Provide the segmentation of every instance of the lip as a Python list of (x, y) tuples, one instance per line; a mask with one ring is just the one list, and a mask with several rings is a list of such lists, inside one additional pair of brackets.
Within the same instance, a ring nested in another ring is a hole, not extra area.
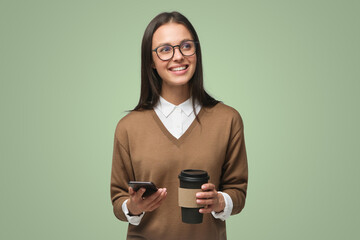
[[(186, 64), (182, 65), (178, 65), (169, 67), (168, 70), (170, 72), (173, 74), (178, 75), (182, 75), (186, 73), (189, 69), (190, 66)], [(180, 67), (187, 67), (183, 70), (177, 71), (172, 71), (171, 69), (177, 68)]]

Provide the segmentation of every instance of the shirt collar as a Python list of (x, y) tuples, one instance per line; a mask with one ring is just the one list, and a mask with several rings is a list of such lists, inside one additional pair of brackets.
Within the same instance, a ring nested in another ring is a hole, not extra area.
[[(187, 116), (190, 116), (191, 113), (193, 113), (192, 100), (192, 98), (190, 98), (177, 106), (167, 101), (163, 98), (160, 95), (159, 101), (156, 105), (155, 108), (159, 109), (165, 117), (167, 117), (173, 112), (176, 107), (180, 108)], [(198, 104), (194, 105), (197, 107)]]
[(193, 98), (189, 98), (189, 99), (179, 105), (178, 105), (187, 116), (191, 116), (189, 115), (193, 112), (192, 99)]

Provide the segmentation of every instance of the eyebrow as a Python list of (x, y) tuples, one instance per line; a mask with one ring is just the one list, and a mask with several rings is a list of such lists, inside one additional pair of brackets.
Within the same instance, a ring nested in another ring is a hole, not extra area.
[[(174, 46), (170, 43), (160, 43), (160, 44), (155, 47), (155, 48), (166, 45), (169, 45)], [(182, 39), (184, 40), (180, 41), (179, 45), (183, 43), (183, 42), (190, 41), (195, 41), (192, 39)], [(177, 43), (176, 45), (178, 45)]]

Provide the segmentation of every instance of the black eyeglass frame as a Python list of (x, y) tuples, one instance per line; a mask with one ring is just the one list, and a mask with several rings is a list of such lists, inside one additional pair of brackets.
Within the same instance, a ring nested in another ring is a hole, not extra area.
[[(196, 46), (199, 42), (192, 40), (185, 40), (187, 41), (183, 41), (181, 44), (175, 45), (174, 46), (169, 44), (164, 44), (152, 50), (152, 51), (156, 52), (156, 54), (160, 60), (164, 61), (168, 61), (168, 60), (172, 59), (175, 53), (175, 47), (179, 47), (178, 48), (180, 52), (183, 56), (193, 56), (196, 52), (196, 48), (197, 50)], [(173, 53), (171, 57), (165, 60), (163, 60), (159, 55), (157, 51), (158, 49), (159, 48), (164, 46), (168, 46), (172, 47), (173, 51), (172, 53)], [(189, 55), (185, 55), (181, 50), (180, 46), (185, 43), (187, 42), (193, 42), (194, 44), (195, 50), (193, 54)]]

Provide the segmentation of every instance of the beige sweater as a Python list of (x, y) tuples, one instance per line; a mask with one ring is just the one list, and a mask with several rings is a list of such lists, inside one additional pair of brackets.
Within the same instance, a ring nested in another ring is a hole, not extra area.
[(178, 140), (170, 134), (153, 110), (133, 111), (118, 122), (115, 134), (111, 181), (111, 197), (116, 217), (123, 221), (128, 221), (121, 208), (123, 202), (128, 198), (128, 181), (132, 180), (141, 181), (153, 181), (157, 187), (167, 188), (167, 198), (159, 208), (152, 212), (147, 212), (138, 226), (129, 225), (127, 239), (145, 239), (158, 240), (195, 239), (199, 240), (226, 239), (225, 222), (215, 218), (210, 214), (204, 214), (203, 224), (186, 224), (181, 222), (181, 212), (178, 202), (179, 173), (184, 169), (201, 169), (207, 171), (210, 176), (209, 182), (215, 184), (216, 188), (230, 195), (233, 202), (232, 214), (237, 214), (244, 208), (248, 176), (248, 171), (242, 120), (238, 112), (234, 109), (219, 102), (214, 108), (202, 108), (198, 115), (200, 123), (195, 120), (183, 135)]

